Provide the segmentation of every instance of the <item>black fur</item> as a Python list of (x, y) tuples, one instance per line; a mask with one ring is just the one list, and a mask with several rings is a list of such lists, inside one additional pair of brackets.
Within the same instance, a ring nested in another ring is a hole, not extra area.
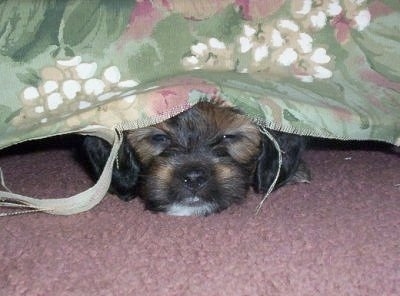
[[(125, 139), (124, 140), (118, 154), (118, 167), (114, 162), (110, 192), (116, 194), (121, 200), (128, 201), (134, 198), (137, 194), (136, 187), (140, 171), (140, 166), (136, 159), (135, 154)], [(83, 141), (82, 146), (82, 152), (89, 162), (89, 166), (94, 178), (98, 179), (102, 172), (111, 151), (111, 145), (106, 141), (100, 138), (91, 136), (86, 136)]]
[[(306, 141), (305, 137), (276, 131), (269, 131), (278, 143), (282, 154), (282, 164), (277, 182), (274, 189), (276, 189), (284, 185), (289, 182), (297, 171), (301, 160), (301, 155), (304, 150), (306, 145)], [(271, 185), (275, 177), (278, 170), (279, 161), (278, 160), (278, 152), (270, 139), (266, 136), (264, 136), (262, 142), (262, 150), (258, 159), (253, 181), (253, 188), (258, 193), (266, 193)]]
[[(123, 200), (128, 201), (134, 198), (137, 193), (137, 189), (138, 177), (141, 170), (140, 165), (135, 157), (135, 153), (128, 143), (124, 140), (119, 153), (119, 169), (114, 164), (112, 180), (110, 191)], [(285, 185), (297, 171), (306, 142), (304, 137), (280, 132), (270, 131), (279, 144), (282, 152), (282, 165), (277, 183), (275, 189)], [(278, 168), (278, 153), (274, 145), (268, 137), (263, 136), (262, 145), (262, 149), (258, 159), (252, 185), (254, 189), (257, 193), (265, 193), (271, 185), (276, 175)], [(89, 165), (93, 175), (96, 179), (100, 176), (111, 150), (111, 145), (106, 141), (98, 137), (86, 136), (83, 142), (83, 153), (89, 161)]]

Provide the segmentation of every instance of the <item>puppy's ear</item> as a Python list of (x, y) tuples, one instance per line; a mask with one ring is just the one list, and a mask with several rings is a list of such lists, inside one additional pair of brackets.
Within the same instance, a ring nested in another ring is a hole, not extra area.
[[(282, 153), (282, 163), (278, 180), (275, 186), (275, 189), (281, 186), (297, 179), (296, 176), (305, 173), (299, 171), (299, 165), (301, 161), (300, 157), (305, 147), (305, 137), (281, 132), (269, 131), (271, 135), (275, 138), (279, 145)], [(253, 188), (258, 193), (266, 193), (273, 182), (278, 170), (279, 163), (278, 156), (278, 152), (270, 139), (264, 135), (262, 141), (262, 150), (258, 159), (253, 181)], [(305, 171), (306, 178), (309, 178), (309, 173)], [(301, 165), (302, 169), (306, 170), (305, 165)], [(302, 181), (306, 182), (309, 180), (304, 180)], [(297, 182), (302, 182), (298, 179)]]
[[(136, 196), (136, 187), (140, 170), (139, 164), (136, 160), (135, 153), (125, 139), (124, 139), (118, 154), (118, 166), (114, 163), (112, 175), (112, 179), (110, 189), (109, 191), (117, 195), (121, 200), (128, 201), (132, 199)], [(111, 151), (111, 145), (106, 141), (100, 138), (91, 136), (86, 136), (83, 141), (82, 148), (83, 154), (85, 155), (91, 170), (95, 178), (98, 179), (102, 172)]]

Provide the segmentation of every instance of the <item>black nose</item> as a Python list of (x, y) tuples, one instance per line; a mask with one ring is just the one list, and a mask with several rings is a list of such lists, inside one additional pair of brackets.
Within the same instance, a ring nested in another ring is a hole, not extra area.
[(198, 189), (205, 185), (208, 179), (208, 175), (205, 170), (201, 169), (193, 169), (186, 171), (183, 175), (183, 181), (185, 186), (190, 189)]

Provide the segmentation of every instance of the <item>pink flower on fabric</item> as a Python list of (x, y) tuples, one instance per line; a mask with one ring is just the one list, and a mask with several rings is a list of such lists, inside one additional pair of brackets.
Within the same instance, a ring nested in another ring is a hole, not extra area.
[(124, 36), (136, 39), (138, 39), (149, 36), (152, 32), (154, 27), (160, 20), (164, 18), (164, 15), (161, 10), (157, 7), (153, 7), (153, 1), (147, 0), (143, 0), (141, 1), (137, 1), (133, 11), (132, 11), (129, 23), (128, 28)]
[(342, 44), (349, 40), (351, 27), (350, 26), (350, 21), (343, 15), (345, 14), (341, 14), (330, 21), (331, 26), (335, 28), (335, 36), (337, 41)]
[(190, 107), (190, 93), (194, 91), (205, 94), (212, 97), (219, 91), (214, 85), (197, 78), (178, 77), (170, 79), (165, 82), (165, 87), (162, 82), (158, 89), (146, 94), (148, 97), (146, 106), (142, 106), (147, 115), (159, 116), (172, 113)]
[[(363, 9), (363, 10), (351, 12), (343, 13), (334, 18), (330, 22), (331, 26), (335, 27), (335, 35), (338, 42), (343, 44), (349, 39), (350, 35), (350, 29), (356, 29), (357, 31), (361, 31), (365, 29), (369, 24), (371, 20), (371, 15), (368, 9)], [(350, 17), (348, 16), (354, 13), (354, 16)]]
[(241, 10), (243, 18), (247, 20), (257, 20), (266, 19), (267, 17), (272, 15), (281, 8), (285, 1), (283, 0), (268, 1), (262, 0), (236, 0), (235, 3)]
[(198, 0), (194, 1), (176, 0), (159, 0), (153, 2), (162, 2), (162, 5), (170, 11), (174, 13), (178, 13), (182, 14), (185, 18), (189, 19), (200, 20), (206, 19), (217, 13), (221, 11), (229, 5), (234, 3), (234, 0)]

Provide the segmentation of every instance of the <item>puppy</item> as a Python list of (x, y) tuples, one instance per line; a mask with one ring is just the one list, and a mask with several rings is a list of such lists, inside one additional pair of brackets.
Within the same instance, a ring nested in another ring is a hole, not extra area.
[[(236, 109), (206, 102), (201, 102), (190, 109), (170, 119), (155, 125), (125, 132), (122, 146), (119, 153), (118, 166), (114, 165), (112, 180), (110, 191), (126, 201), (138, 196), (142, 198), (147, 209), (156, 212), (165, 212), (171, 215), (187, 216), (192, 215), (206, 215), (222, 211), (231, 205), (242, 201), (251, 186), (257, 193), (265, 193), (273, 182), (278, 169), (278, 152), (269, 138), (262, 134), (258, 126)], [(270, 131), (280, 145), (283, 160), (276, 188), (289, 182), (298, 181), (299, 175), (303, 179), (308, 179), (306, 171), (299, 168), (301, 154), (305, 146), (304, 137), (285, 133)], [(100, 175), (110, 152), (111, 144), (99, 138), (87, 136), (83, 142), (83, 151), (96, 178)]]

